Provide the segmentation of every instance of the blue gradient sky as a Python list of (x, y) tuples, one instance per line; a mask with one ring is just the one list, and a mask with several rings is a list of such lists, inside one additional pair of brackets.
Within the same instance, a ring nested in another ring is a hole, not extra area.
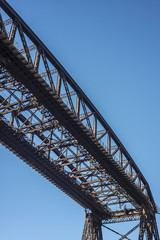
[[(160, 0), (100, 0), (84, 0), (78, 1), (74, 0), (40, 0), (28, 1), (16, 0), (7, 0), (46, 45), (84, 91), (110, 125), (133, 158), (148, 181), (157, 205), (160, 207), (160, 156), (159, 152), (160, 146), (160, 64)], [(1, 158), (0, 163), (0, 239), (7, 240), (11, 239), (20, 240), (64, 239), (69, 240), (81, 239), (84, 220), (84, 211), (81, 207), (32, 169), (0, 145)], [(109, 225), (123, 234), (137, 223)], [(119, 239), (119, 237), (104, 229), (104, 239)], [(160, 227), (160, 215), (157, 215), (157, 222)], [(136, 239), (133, 233), (130, 239)]]

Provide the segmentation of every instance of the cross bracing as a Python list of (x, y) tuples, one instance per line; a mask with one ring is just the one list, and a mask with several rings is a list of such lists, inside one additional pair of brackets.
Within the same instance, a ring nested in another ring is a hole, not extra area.
[(0, 79), (0, 141), (4, 145), (56, 185), (85, 208), (89, 209), (98, 217), (102, 220), (109, 221), (115, 219), (133, 219), (143, 214), (154, 216), (157, 210), (153, 197), (148, 184), (145, 178), (123, 145), (110, 127), (80, 88), (63, 67), (33, 32), (6, 2), (1, 0), (0, 4), (3, 10), (0, 25), (0, 62), (1, 66)]

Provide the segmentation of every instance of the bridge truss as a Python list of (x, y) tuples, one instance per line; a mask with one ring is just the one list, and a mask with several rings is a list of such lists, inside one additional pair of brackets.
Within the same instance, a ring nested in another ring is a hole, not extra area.
[[(63, 67), (35, 34), (5, 0), (0, 0), (1, 13), (0, 18), (0, 142), (20, 158), (68, 195), (87, 210), (82, 240), (102, 240), (102, 233), (101, 226), (106, 224), (136, 220), (140, 220), (138, 240), (144, 239), (146, 234), (148, 240), (152, 239), (159, 240), (159, 235), (155, 215), (157, 209), (151, 191), (147, 182), (143, 175), (127, 151), (114, 132), (88, 98)], [(122, 235), (121, 239), (127, 238), (127, 235)]]

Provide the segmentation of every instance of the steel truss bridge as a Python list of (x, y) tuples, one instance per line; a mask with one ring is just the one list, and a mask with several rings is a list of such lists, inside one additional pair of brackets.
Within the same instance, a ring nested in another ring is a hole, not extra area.
[(139, 224), (124, 235), (119, 234), (122, 239), (129, 239), (127, 236), (137, 228), (139, 228), (138, 239), (159, 240), (158, 230), (155, 215), (157, 212), (157, 208), (147, 181), (125, 148), (116, 135), (92, 103), (64, 68), (35, 34), (5, 0), (0, 0), (1, 13), (0, 18), (0, 142), (11, 151), (24, 161), (86, 209), (86, 219), (82, 236), (82, 240), (102, 240), (102, 225), (110, 230), (107, 224), (137, 220), (139, 220)]

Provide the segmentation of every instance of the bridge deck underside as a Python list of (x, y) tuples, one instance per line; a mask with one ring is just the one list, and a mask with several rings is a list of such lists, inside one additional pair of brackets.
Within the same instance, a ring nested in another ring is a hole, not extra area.
[(6, 68), (16, 80), (20, 82), (29, 89), (31, 93), (35, 96), (39, 103), (49, 110), (49, 111), (72, 135), (77, 140), (78, 144), (84, 147), (90, 155), (94, 157), (107, 173), (120, 185), (135, 202), (140, 206), (144, 205), (148, 205), (148, 200), (146, 197), (130, 179), (118, 165), (113, 159), (111, 155), (107, 153), (103, 147), (99, 143), (80, 121), (70, 110), (57, 95), (47, 84), (41, 77), (40, 75), (35, 72), (31, 64), (28, 64), (24, 58), (6, 38), (1, 34), (1, 45), (0, 49), (1, 57), (2, 61)]
[[(0, 133), (0, 141), (4, 145), (50, 181), (56, 185), (63, 191), (84, 207), (89, 209), (102, 219), (113, 219), (136, 219), (143, 208), (148, 209), (152, 212), (156, 212), (156, 207), (149, 187), (147, 182), (137, 166), (115, 134), (97, 110), (79, 87), (61, 65), (38, 38), (15, 12), (4, 1), (0, 1), (2, 7), (11, 19), (10, 21), (3, 22), (0, 17)], [(15, 45), (16, 38), (21, 41), (21, 48), (17, 49)], [(8, 30), (8, 24), (12, 25)]]
[[(51, 182), (53, 183), (68, 195), (76, 201), (85, 208), (87, 208), (93, 210), (96, 214), (96, 212), (101, 214), (99, 215), (106, 214), (108, 213), (104, 211), (100, 204), (97, 204), (91, 196), (86, 194), (81, 187), (77, 185), (75, 181), (64, 174), (59, 166), (51, 162), (43, 156), (39, 154), (40, 153), (28, 143), (23, 137), (18, 134), (3, 121), (1, 119), (0, 124), (0, 140), (3, 145), (10, 150), (20, 158), (28, 164)], [(109, 218), (111, 214), (108, 214)]]

